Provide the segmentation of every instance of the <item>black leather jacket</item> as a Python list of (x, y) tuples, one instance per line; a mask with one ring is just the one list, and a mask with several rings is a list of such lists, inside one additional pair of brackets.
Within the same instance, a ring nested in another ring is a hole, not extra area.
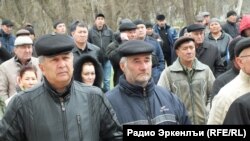
[(99, 88), (93, 86), (89, 86), (73, 81), (71, 85), (63, 95), (60, 95), (53, 90), (45, 79), (45, 82), (31, 89), (16, 95), (10, 102), (6, 110), (6, 112), (3, 118), (0, 122), (0, 141), (73, 141), (79, 141), (122, 140), (122, 129), (118, 122), (115, 114), (108, 101)]

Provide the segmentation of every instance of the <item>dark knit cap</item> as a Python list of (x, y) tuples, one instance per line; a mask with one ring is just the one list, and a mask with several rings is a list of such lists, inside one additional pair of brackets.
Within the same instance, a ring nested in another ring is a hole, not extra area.
[(30, 32), (30, 34), (35, 35), (34, 29), (30, 27), (26, 27), (24, 28)]
[(238, 57), (243, 50), (247, 48), (250, 48), (250, 37), (245, 38), (242, 39), (237, 43), (236, 44), (234, 52), (235, 50), (235, 56)]
[(183, 37), (179, 37), (175, 42), (174, 45), (174, 49), (177, 50), (182, 44), (186, 42), (193, 41), (194, 43), (194, 39), (190, 37), (186, 36), (181, 36)]
[(242, 39), (245, 37), (238, 37), (236, 38), (235, 38), (230, 42), (229, 47), (230, 60), (233, 60), (235, 57), (235, 50), (234, 52), (237, 43)]
[(100, 13), (98, 13), (97, 15), (96, 13), (95, 19), (99, 17), (101, 17), (105, 18), (104, 14)]
[(232, 10), (226, 13), (228, 14), (227, 15), (226, 14), (227, 18), (233, 15), (237, 16), (237, 13), (234, 11)]
[(160, 14), (156, 16), (156, 19), (160, 21), (165, 20), (165, 16), (162, 14)]
[(124, 22), (126, 23), (122, 23), (119, 27), (119, 30), (120, 32), (133, 30), (137, 28), (137, 27), (134, 23), (130, 22)]
[(56, 29), (57, 25), (63, 23), (65, 23), (60, 20), (58, 20), (53, 23), (53, 28)]
[(204, 25), (200, 24), (192, 24), (187, 27), (187, 32), (191, 32), (195, 31), (204, 30), (205, 29)]
[(73, 49), (75, 45), (73, 40), (70, 36), (61, 34), (47, 34), (42, 36), (36, 41), (35, 45), (35, 49), (38, 56), (51, 56), (61, 54), (59, 53), (69, 52)]
[(2, 21), (2, 25), (10, 26), (14, 26), (14, 24), (11, 20), (5, 19), (3, 20)]
[(147, 53), (152, 53), (154, 49), (154, 47), (150, 44), (144, 41), (138, 40), (130, 40), (128, 41), (124, 42), (126, 43), (121, 44), (119, 48), (119, 52), (121, 56), (128, 56)]
[(146, 29), (147, 28), (153, 28), (153, 26), (152, 22), (149, 21), (145, 22)]

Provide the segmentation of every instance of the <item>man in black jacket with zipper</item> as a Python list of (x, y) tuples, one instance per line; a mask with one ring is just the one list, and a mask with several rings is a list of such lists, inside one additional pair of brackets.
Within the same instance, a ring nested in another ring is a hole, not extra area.
[(74, 46), (73, 40), (67, 35), (54, 34), (45, 35), (38, 39), (35, 45), (36, 51), (40, 62), (39, 66), (44, 76), (44, 81), (33, 88), (18, 94), (11, 100), (6, 110), (5, 114), (0, 122), (0, 141), (78, 141), (121, 140), (122, 140), (122, 129), (118, 122), (115, 114), (110, 104), (99, 88), (87, 86), (72, 79), (73, 71), (73, 57), (72, 50)]

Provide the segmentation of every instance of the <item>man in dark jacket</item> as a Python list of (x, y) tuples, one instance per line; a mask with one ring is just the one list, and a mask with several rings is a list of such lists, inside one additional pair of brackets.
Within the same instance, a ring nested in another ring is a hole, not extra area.
[(160, 14), (156, 16), (157, 24), (153, 27), (155, 32), (160, 35), (161, 38), (163, 42), (162, 49), (164, 56), (166, 63), (167, 61), (167, 66), (170, 66), (175, 59), (176, 59), (176, 55), (174, 51), (173, 46), (175, 41), (178, 37), (177, 31), (169, 25), (167, 25), (165, 18), (165, 16), (161, 14)]
[(14, 46), (15, 37), (14, 37), (12, 33), (13, 27), (14, 26), (13, 22), (7, 19), (4, 19), (2, 22), (0, 32), (0, 41), (2, 45), (2, 47), (3, 47), (7, 50), (9, 54), (13, 54)]
[(119, 25), (119, 29), (120, 33), (119, 34), (113, 42), (109, 44), (107, 48), (106, 49), (106, 53), (113, 67), (114, 74), (113, 78), (113, 82), (114, 86), (118, 84), (119, 78), (122, 73), (123, 73), (120, 68), (119, 65), (120, 58), (121, 58), (118, 52), (119, 48), (119, 45), (129, 40), (135, 40), (136, 38), (136, 26), (133, 22), (127, 21), (129, 22), (125, 22)]
[(183, 103), (173, 94), (166, 89), (160, 86), (156, 86), (151, 76), (152, 68), (152, 53), (154, 49), (150, 44), (144, 41), (136, 40), (131, 40), (122, 44), (119, 48), (119, 52), (122, 57), (120, 61), (120, 67), (124, 73), (120, 77), (118, 85), (113, 89), (106, 94), (108, 98), (117, 115), (118, 119), (121, 124), (145, 124), (154, 125), (163, 124), (167, 125), (172, 124), (172, 125), (179, 124), (190, 124), (190, 121), (188, 117), (187, 112)]
[(70, 36), (60, 34), (45, 35), (38, 39), (35, 45), (36, 50), (40, 60), (39, 66), (43, 73), (44, 77), (43, 83), (31, 89), (18, 94), (10, 101), (3, 118), (0, 122), (0, 141), (64, 141), (81, 141), (118, 140), (122, 140), (122, 130), (117, 121), (114, 111), (100, 89), (96, 87), (84, 86), (80, 82), (73, 81), (72, 77), (73, 73), (73, 57), (72, 50), (74, 46), (74, 43)]
[(7, 49), (1, 46), (1, 41), (0, 43), (0, 64), (6, 61), (12, 57), (10, 53), (6, 50)]
[(102, 60), (103, 78), (103, 88), (104, 92), (110, 90), (110, 82), (111, 76), (112, 66), (105, 52), (105, 51), (107, 47), (114, 39), (113, 31), (105, 24), (105, 17), (102, 13), (98, 13), (95, 18), (95, 22), (92, 28), (89, 30), (88, 41), (93, 44), (99, 47), (102, 54)]
[(78, 21), (73, 24), (72, 24), (70, 29), (71, 33), (71, 34), (75, 43), (75, 46), (72, 51), (74, 56), (74, 64), (81, 56), (86, 55), (90, 55), (97, 59), (101, 64), (102, 62), (102, 55), (100, 51), (100, 48), (95, 45), (88, 42), (88, 30), (87, 25), (86, 25), (82, 22)]
[(191, 34), (190, 35), (195, 41), (196, 54), (196, 58), (203, 63), (209, 66), (213, 73), (215, 77), (219, 76), (221, 74), (226, 71), (226, 70), (222, 61), (221, 60), (219, 49), (208, 42), (206, 41), (204, 41), (204, 29), (205, 29), (204, 25), (198, 24), (192, 24), (187, 27), (187, 32)]
[(152, 54), (153, 65), (152, 72), (152, 77), (156, 85), (160, 77), (162, 71), (164, 70), (165, 66), (164, 56), (162, 50), (161, 46), (160, 45), (157, 41), (157, 40), (151, 37), (146, 35), (146, 28), (145, 24), (143, 20), (138, 19), (134, 21), (134, 24), (137, 26), (136, 31), (137, 36), (137, 40), (142, 40), (150, 44), (154, 47), (154, 50)]
[(223, 25), (222, 26), (222, 30), (229, 34), (232, 38), (234, 38), (238, 36), (239, 34), (239, 26), (235, 23), (237, 23), (237, 13), (235, 11), (231, 10), (232, 11), (228, 11), (226, 16), (227, 20), (225, 24)]

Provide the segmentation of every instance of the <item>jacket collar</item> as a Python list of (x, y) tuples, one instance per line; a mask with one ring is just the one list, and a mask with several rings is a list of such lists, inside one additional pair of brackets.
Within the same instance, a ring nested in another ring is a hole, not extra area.
[(248, 85), (250, 82), (250, 75), (246, 74), (244, 71), (240, 70), (239, 76), (240, 76), (242, 80), (244, 80)]
[[(183, 68), (181, 64), (180, 65), (179, 56), (176, 60), (169, 68), (171, 71), (183, 71)], [(199, 59), (195, 58), (194, 61), (195, 66), (193, 66), (193, 69), (197, 70), (201, 70), (199, 71), (204, 70), (206, 69), (206, 66), (199, 61), (197, 60)]]
[(58, 93), (51, 85), (45, 77), (43, 79), (44, 81), (44, 85), (47, 91), (52, 97), (53, 99), (58, 100), (59, 100), (60, 97), (64, 98), (64, 100), (70, 99), (69, 98), (71, 90), (72, 82), (73, 84), (73, 78), (67, 87), (65, 91), (66, 92), (60, 93)]
[[(222, 34), (221, 35), (217, 40), (221, 40), (224, 39), (225, 35), (224, 31), (221, 31)], [(208, 35), (208, 37), (210, 40), (214, 40), (216, 39), (212, 36), (211, 31)]]
[(102, 29), (100, 30), (98, 30), (96, 25), (93, 26), (93, 29), (97, 31), (103, 31), (107, 29), (107, 26), (104, 24)]
[(119, 81), (119, 88), (123, 94), (125, 94), (131, 96), (143, 97), (143, 93), (144, 93), (148, 96), (151, 96), (153, 93), (155, 86), (155, 84), (152, 78), (149, 81), (146, 87), (144, 88), (140, 86), (131, 84), (127, 82), (126, 78), (125, 80), (125, 76), (124, 74), (120, 76)]
[(22, 66), (30, 64), (32, 64), (32, 57), (28, 60), (27, 60), (25, 64), (22, 64), (18, 57), (16, 56), (14, 56), (14, 60), (17, 65), (21, 67)]

